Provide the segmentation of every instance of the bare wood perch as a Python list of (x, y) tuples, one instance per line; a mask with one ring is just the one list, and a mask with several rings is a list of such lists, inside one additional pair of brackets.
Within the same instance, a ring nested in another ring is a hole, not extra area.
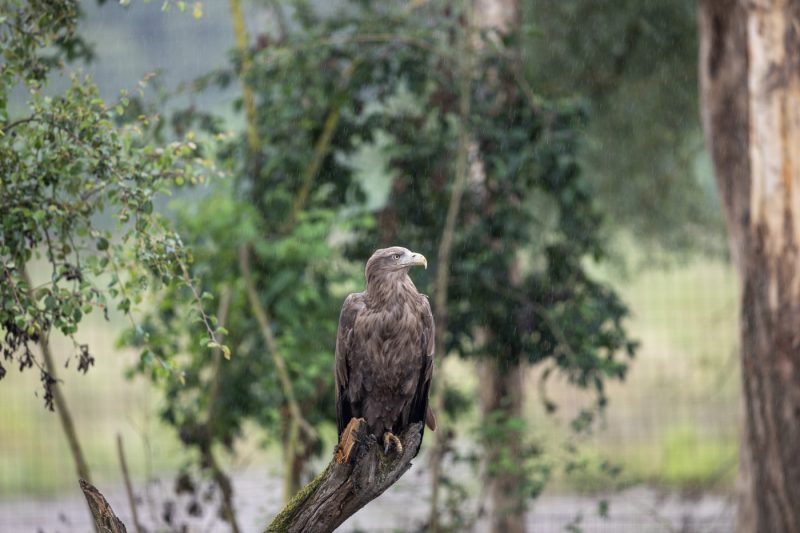
[[(327, 468), (316, 478), (297, 493), (266, 529), (266, 533), (330, 533), (368, 503), (379, 496), (407, 471), (421, 444), (422, 422), (413, 424), (399, 437), (405, 451), (400, 455), (393, 453), (385, 455), (382, 443), (369, 433), (363, 419), (353, 419), (349, 423), (335, 454)], [(96, 529), (102, 533), (127, 533), (124, 524), (119, 520), (102, 494), (91, 484), (81, 479), (80, 485), (91, 510)]]
[(383, 447), (368, 431), (362, 419), (352, 419), (344, 433), (336, 454), (327, 467), (320, 475), (298, 492), (266, 529), (266, 533), (327, 533), (332, 531), (372, 500), (379, 496), (408, 470), (421, 442), (422, 423), (414, 423), (400, 437), (404, 451), (402, 455), (384, 454)]
[(102, 533), (127, 533), (125, 526), (117, 517), (103, 495), (90, 483), (80, 478), (79, 483), (91, 511), (96, 530)]

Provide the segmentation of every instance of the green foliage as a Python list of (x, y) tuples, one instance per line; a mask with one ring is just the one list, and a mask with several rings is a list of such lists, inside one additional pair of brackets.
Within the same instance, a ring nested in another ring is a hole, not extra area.
[(524, 11), (531, 27), (523, 46), (526, 69), (533, 83), (543, 94), (556, 96), (571, 95), (585, 99), (590, 108), (591, 118), (585, 129), (586, 141), (579, 155), (585, 169), (591, 169), (592, 189), (608, 216), (609, 228), (631, 232), (644, 245), (659, 245), (670, 250), (725, 253), (722, 219), (710, 170), (702, 165), (703, 145), (698, 102), (696, 2), (688, 0), (630, 0), (622, 2), (587, 0), (564, 2), (557, 0), (529, 0)]
[[(459, 135), (467, 127), (482, 162), (482, 174), (469, 182), (455, 238), (449, 288), (447, 349), (465, 357), (498, 359), (503, 365), (526, 362), (547, 364), (579, 386), (593, 388), (602, 404), (606, 379), (622, 379), (635, 346), (622, 328), (627, 310), (611, 288), (591, 278), (587, 265), (604, 257), (599, 228), (603, 218), (593, 202), (591, 183), (580, 171), (577, 157), (578, 137), (586, 113), (573, 102), (542, 99), (526, 83), (511, 51), (520, 45), (512, 39), (499, 45), (488, 39), (476, 52), (476, 66), (469, 79), (470, 116), (461, 117), (458, 108), (461, 66), (454, 48), (462, 39), (462, 16), (445, 3), (431, 2), (410, 11), (367, 2), (333, 16), (322, 16), (301, 1), (283, 34), (259, 36), (246, 61), (240, 52), (233, 54), (233, 69), (253, 68), (218, 72), (202, 81), (228, 83), (238, 72), (255, 94), (257, 148), (243, 135), (221, 149), (217, 161), (236, 176), (230, 188), (183, 207), (178, 224), (194, 251), (193, 272), (202, 290), (217, 294), (231, 290), (227, 340), (236, 354), (230, 362), (209, 373), (207, 353), (194, 341), (201, 329), (187, 336), (174, 319), (184, 313), (172, 303), (175, 289), (159, 296), (160, 309), (149, 316), (144, 328), (151, 340), (160, 339), (161, 358), (180, 352), (187, 375), (185, 387), (169, 383), (164, 417), (194, 444), (231, 443), (247, 419), (259, 421), (271, 437), (287, 440), (287, 404), (238, 275), (240, 247), (250, 247), (258, 300), (270, 315), (272, 332), (289, 367), (299, 403), (313, 424), (333, 419), (332, 361), (337, 313), (345, 294), (364, 285), (336, 243), (348, 242), (347, 253), (362, 269), (365, 257), (381, 245), (402, 244), (435, 259), (452, 186)], [(362, 214), (364, 194), (349, 159), (359, 147), (376, 141), (387, 137), (385, 158), (392, 178), (391, 193), (377, 213), (377, 224)], [(182, 129), (205, 120), (201, 114), (180, 113)], [(524, 492), (537, 495), (547, 478), (545, 469), (537, 468), (536, 486)], [(414, 277), (422, 291), (432, 292), (430, 272)], [(519, 423), (518, 419), (501, 419), (496, 427)], [(218, 386), (218, 398), (206, 393)]]
[[(333, 389), (330, 383), (330, 347), (336, 331), (335, 318), (343, 297), (339, 286), (351, 273), (326, 242), (336, 221), (333, 213), (322, 209), (304, 212), (290, 232), (267, 242), (256, 237), (270, 234), (258, 212), (228, 189), (222, 188), (206, 198), (179, 206), (177, 224), (193, 251), (192, 275), (197, 279), (198, 290), (214, 294), (230, 293), (230, 302), (224, 324), (225, 343), (232, 347), (234, 356), (216, 369), (211, 369), (202, 323), (197, 323), (187, 330), (184, 317), (189, 311), (185, 287), (171, 286), (158, 294), (158, 309), (139, 324), (148, 337), (150, 350), (161, 359), (176, 356), (186, 377), (184, 383), (164, 380), (167, 402), (162, 416), (175, 426), (186, 443), (205, 445), (214, 441), (231, 445), (247, 419), (254, 420), (269, 430), (268, 436), (280, 437), (284, 428), (287, 407), (279, 379), (253, 314), (243, 282), (239, 281), (239, 248), (252, 243), (252, 265), (260, 300), (269, 313), (280, 353), (285, 358), (298, 400), (308, 421), (315, 425), (332, 417)], [(194, 431), (213, 414), (213, 422), (202, 432)], [(132, 329), (127, 340), (136, 344), (141, 340)], [(147, 372), (150, 368), (143, 359), (137, 370)], [(208, 394), (212, 387), (218, 387), (218, 396), (213, 398)]]
[(668, 429), (664, 438), (662, 455), (655, 460), (661, 463), (660, 482), (668, 486), (682, 485), (691, 489), (701, 489), (717, 485), (722, 480), (730, 482), (734, 474), (738, 456), (736, 444), (732, 440), (706, 434), (696, 428), (680, 424)]
[(528, 499), (534, 499), (539, 496), (546, 486), (551, 476), (553, 465), (540, 446), (525, 436), (526, 420), (510, 416), (503, 410), (497, 410), (486, 414), (481, 422), (478, 433), (478, 439), (485, 450), (489, 450), (496, 456), (487, 466), (487, 474), (489, 478), (509, 478), (522, 480), (514, 489), (518, 497), (514, 499), (524, 507)]
[[(426, 46), (397, 46), (376, 55), (404, 65), (402, 82), (386, 93), (402, 96), (415, 105), (384, 105), (373, 110), (370, 116), (390, 138), (387, 157), (394, 181), (385, 207), (378, 213), (379, 227), (359, 240), (354, 252), (362, 258), (378, 246), (400, 243), (435, 258), (441, 240), (458, 156), (459, 135), (467, 128), (473, 156), (449, 265), (435, 264), (430, 275), (417, 284), (431, 293), (436, 268), (449, 268), (446, 349), (465, 357), (495, 359), (500, 370), (522, 363), (545, 364), (544, 380), (558, 372), (574, 385), (595, 390), (599, 407), (605, 404), (605, 382), (610, 379), (623, 379), (636, 347), (624, 330), (627, 309), (613, 289), (592, 277), (589, 265), (605, 258), (601, 229), (603, 215), (595, 201), (591, 179), (581, 172), (577, 150), (586, 112), (574, 101), (542, 98), (520, 74), (517, 35), (510, 35), (499, 44), (490, 36), (474, 49), (475, 59), (468, 86), (469, 115), (463, 116), (459, 107), (460, 65), (443, 54), (430, 52), (451, 39), (449, 50), (458, 46), (462, 29), (457, 12), (439, 11), (434, 3), (419, 14), (434, 29)], [(538, 449), (518, 441), (526, 435), (523, 422), (505, 409), (485, 415), (481, 423), (481, 442), (496, 457), (489, 466), (489, 475), (519, 481), (510, 494), (521, 506), (545, 487), (551, 468)], [(576, 419), (576, 430), (584, 430), (591, 418)]]
[[(5, 59), (0, 80), (0, 198), (4, 213), (0, 222), (0, 262), (2, 269), (0, 324), (4, 333), (2, 347), (5, 361), (15, 360), (21, 370), (35, 366), (40, 368), (47, 406), (52, 409), (51, 374), (35, 357), (30, 346), (56, 331), (72, 338), (85, 314), (99, 308), (106, 316), (113, 307), (131, 317), (132, 308), (142, 301), (143, 291), (151, 284), (191, 283), (185, 268), (190, 260), (179, 238), (153, 210), (153, 201), (158, 193), (168, 193), (174, 184), (202, 181), (210, 164), (201, 158), (197, 145), (189, 140), (158, 147), (147, 144), (141, 132), (147, 127), (148, 117), (121, 126), (116, 123), (129, 104), (126, 92), (114, 107), (105, 104), (92, 80), (71, 74), (71, 85), (60, 95), (46, 94), (48, 74), (52, 68), (64, 69), (60, 59), (75, 53), (77, 2), (13, 2), (5, 5), (0, 18), (0, 51)], [(10, 119), (7, 102), (15, 86), (27, 92), (26, 114)], [(88, 347), (75, 343), (79, 370), (85, 372), (94, 361)], [(41, 283), (30, 278), (31, 263), (43, 259), (48, 268), (49, 278)], [(164, 359), (159, 366), (162, 374), (171, 367)], [(113, 221), (118, 238), (107, 228)], [(55, 45), (55, 56), (44, 56)], [(0, 364), (0, 379), (7, 372)], [(205, 324), (209, 319), (201, 312)]]
[[(231, 183), (205, 198), (177, 204), (178, 226), (193, 251), (192, 274), (198, 278), (199, 289), (215, 294), (230, 290), (226, 341), (236, 356), (210, 373), (207, 352), (195, 339), (202, 334), (202, 326), (188, 332), (176, 317), (183, 316), (181, 288), (170, 288), (159, 295), (159, 309), (148, 316), (142, 328), (158, 356), (166, 358), (179, 353), (187, 381), (182, 385), (166, 382), (167, 404), (162, 414), (190, 444), (204, 446), (217, 442), (230, 446), (248, 419), (267, 429), (267, 436), (280, 442), (288, 440), (288, 402), (240, 277), (240, 249), (249, 248), (257, 299), (267, 312), (280, 356), (285, 359), (298, 403), (307, 420), (316, 426), (335, 417), (331, 363), (339, 309), (346, 294), (356, 288), (351, 283), (354, 270), (333, 241), (370, 224), (370, 219), (352, 210), (345, 216), (346, 206), (356, 206), (363, 196), (344, 157), (355, 148), (351, 136), (363, 129), (349, 88), (351, 68), (328, 47), (317, 51), (307, 45), (328, 30), (309, 21), (279, 43), (271, 43), (266, 36), (260, 39), (261, 46), (251, 51), (253, 68), (242, 75), (256, 94), (256, 123), (259, 140), (258, 151), (252, 151), (245, 134), (221, 145), (216, 159), (235, 176)], [(213, 118), (191, 109), (176, 113), (173, 123), (178, 131), (217, 124)], [(237, 72), (227, 69), (200, 81), (201, 86), (211, 82), (227, 84)], [(320, 450), (321, 442), (304, 442), (303, 459)], [(242, 68), (241, 54), (233, 53), (233, 68)], [(215, 398), (207, 394), (213, 385), (219, 393)], [(135, 331), (126, 339), (137, 344)]]
[[(599, 233), (602, 217), (594, 203), (588, 179), (581, 173), (577, 158), (579, 128), (585, 115), (572, 101), (549, 102), (531, 93), (531, 88), (518, 75), (518, 64), (489, 41), (479, 49), (470, 85), (471, 111), (465, 122), (457, 113), (459, 71), (439, 54), (428, 52), (444, 36), (437, 33), (428, 46), (393, 46), (376, 57), (391, 57), (390, 64), (414, 65), (402, 70), (405, 89), (411, 93), (415, 106), (382, 106), (369, 117), (391, 136), (390, 165), (395, 180), (386, 206), (379, 214), (380, 226), (361, 240), (356, 252), (362, 257), (378, 244), (403, 243), (434, 258), (442, 235), (460, 129), (468, 128), (480, 155), (482, 176), (471, 176), (455, 236), (451, 265), (434, 265), (434, 269), (450, 267), (447, 348), (464, 356), (497, 358), (503, 364), (548, 362), (578, 386), (595, 388), (602, 401), (604, 379), (624, 379), (627, 357), (632, 355), (636, 345), (626, 337), (622, 322), (628, 311), (610, 287), (593, 279), (585, 266), (604, 257), (604, 244)], [(443, 16), (431, 25), (440, 31), (459, 27), (457, 14), (444, 15), (432, 9), (420, 17)], [(511, 36), (502, 48), (513, 50), (518, 45)], [(430, 291), (429, 277), (419, 283)], [(397, 94), (399, 83), (385, 93)]]

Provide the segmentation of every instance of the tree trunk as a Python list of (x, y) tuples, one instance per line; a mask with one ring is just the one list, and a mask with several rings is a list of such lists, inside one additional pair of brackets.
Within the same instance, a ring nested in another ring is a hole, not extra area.
[(297, 440), (290, 453), (288, 442), (284, 441), (284, 448), (287, 452), (284, 459), (286, 467), (284, 482), (284, 501), (287, 502), (305, 485), (304, 477), (308, 471), (308, 464), (313, 455), (313, 443), (306, 437), (298, 431)]
[(524, 365), (516, 365), (502, 369), (495, 359), (483, 361), (479, 364), (480, 392), (481, 407), (483, 423), (493, 425), (483, 428), (488, 434), (485, 440), (486, 460), (488, 469), (485, 481), (485, 489), (489, 498), (489, 528), (492, 533), (523, 533), (525, 529), (526, 498), (519, 489), (524, 483), (524, 470), (516, 462), (522, 455), (522, 445), (524, 434), (519, 425), (507, 423), (511, 420), (522, 418)]
[[(489, 501), (489, 528), (492, 533), (525, 533), (526, 499), (520, 489), (524, 482), (524, 468), (503, 468), (503, 455), (508, 453), (512, 462), (521, 457), (523, 433), (520, 429), (511, 430), (507, 424), (497, 440), (488, 439), (485, 460), (488, 467), (485, 483)], [(517, 363), (505, 368), (495, 359), (480, 362), (478, 371), (481, 387), (481, 410), (484, 424), (507, 421), (522, 418), (524, 391), (522, 384), (524, 364)], [(476, 26), (484, 30), (489, 29), (502, 33), (517, 32), (520, 20), (520, 0), (474, 0), (474, 19)], [(475, 161), (471, 173), (482, 174), (480, 163)]]
[(800, 1), (791, 0), (751, 2), (744, 7), (735, 1), (715, 2), (709, 0), (700, 3), (701, 64), (701, 89), (704, 123), (732, 241), (732, 252), (741, 277), (741, 344), (744, 422), (740, 461), (738, 530), (742, 532), (800, 531), (800, 455), (796, 452), (800, 436), (800, 274), (797, 261), (800, 232), (800, 46)]

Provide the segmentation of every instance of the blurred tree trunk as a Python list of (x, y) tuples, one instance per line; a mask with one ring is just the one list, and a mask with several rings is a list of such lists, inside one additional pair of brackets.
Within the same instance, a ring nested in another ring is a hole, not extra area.
[(526, 498), (518, 488), (524, 483), (525, 470), (515, 463), (522, 455), (522, 441), (524, 436), (520, 425), (513, 424), (513, 419), (521, 419), (524, 395), (523, 380), (524, 376), (523, 365), (516, 364), (503, 368), (497, 359), (488, 359), (479, 363), (479, 374), (481, 409), (484, 424), (495, 427), (495, 435), (486, 440), (486, 461), (489, 466), (485, 483), (490, 503), (489, 516), (490, 531), (494, 533), (522, 533), (526, 531), (525, 524)]
[[(513, 424), (513, 419), (521, 419), (524, 394), (522, 383), (524, 364), (520, 363), (504, 364), (500, 362), (501, 354), (490, 354), (491, 358), (479, 363), (478, 370), (480, 387), (481, 413), (485, 426), (504, 426), (497, 439), (489, 438), (485, 460), (489, 466), (485, 483), (489, 500), (489, 525), (491, 533), (525, 533), (526, 498), (519, 490), (524, 481), (524, 469), (503, 467), (505, 458), (513, 462), (521, 456), (523, 433), (519, 427)], [(500, 33), (517, 32), (520, 20), (520, 9), (519, 0), (474, 0), (474, 22), (479, 29), (493, 29)], [(480, 175), (484, 171), (477, 160), (469, 171), (474, 175)]]
[(700, 4), (700, 62), (703, 121), (731, 237), (731, 250), (741, 278), (741, 344), (744, 422), (740, 459), (738, 531), (744, 532), (800, 531), (800, 455), (796, 452), (800, 436), (800, 274), (798, 267), (798, 245), (800, 230), (800, 1), (784, 0), (749, 2), (703, 0)]

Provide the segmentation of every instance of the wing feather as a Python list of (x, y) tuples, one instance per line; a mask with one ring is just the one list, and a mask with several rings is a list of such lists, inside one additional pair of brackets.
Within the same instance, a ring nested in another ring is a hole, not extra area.
[(430, 388), (432, 377), (435, 340), (435, 326), (429, 301), (427, 297), (422, 297), (422, 335), (421, 350), (424, 355), (423, 363), (409, 414), (409, 423), (426, 422), (431, 429), (435, 429), (435, 419), (428, 406)]
[(337, 334), (335, 354), (335, 378), (337, 423), (339, 438), (353, 415), (352, 401), (349, 397), (348, 389), (350, 362), (353, 347), (352, 343), (354, 326), (358, 313), (365, 307), (363, 293), (353, 293), (346, 298), (341, 310)]

